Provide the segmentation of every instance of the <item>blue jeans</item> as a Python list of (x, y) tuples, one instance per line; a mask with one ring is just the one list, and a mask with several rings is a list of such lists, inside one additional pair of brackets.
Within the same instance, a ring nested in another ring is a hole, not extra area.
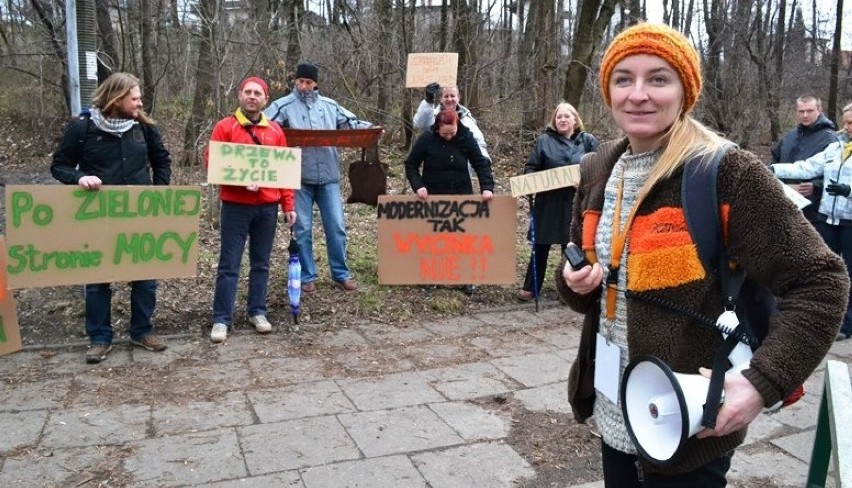
[(233, 317), (242, 258), (247, 239), (249, 243), (249, 260), (250, 264), (247, 309), (248, 317), (267, 314), (267, 298), (270, 258), (277, 225), (278, 204), (248, 205), (222, 201), (220, 224), (220, 256), (217, 273), (213, 307), (213, 322), (231, 325)]
[(339, 282), (350, 278), (350, 273), (346, 263), (346, 236), (342, 201), (339, 184), (335, 182), (319, 185), (303, 184), (296, 192), (295, 204), (297, 216), (297, 221), (294, 227), (296, 239), (300, 247), (299, 257), (302, 269), (301, 278), (302, 284), (313, 282), (318, 278), (313, 254), (312, 218), (314, 201), (319, 209), (326, 238), (326, 244), (332, 279)]
[[(817, 229), (825, 242), (831, 250), (843, 258), (848, 273), (852, 274), (852, 227), (828, 224), (824, 222), (817, 224)], [(852, 302), (847, 307), (847, 309), (839, 331), (845, 334), (852, 334)], [(852, 290), (850, 290), (850, 299), (852, 299)]]
[[(112, 292), (110, 283), (85, 284), (85, 307), (86, 311), (85, 328), (91, 344), (106, 345), (111, 344), (113, 340), (113, 329), (111, 323), (111, 300)], [(130, 339), (139, 340), (152, 333), (153, 326), (151, 321), (155, 307), (157, 282), (152, 280), (131, 281), (131, 302)]]

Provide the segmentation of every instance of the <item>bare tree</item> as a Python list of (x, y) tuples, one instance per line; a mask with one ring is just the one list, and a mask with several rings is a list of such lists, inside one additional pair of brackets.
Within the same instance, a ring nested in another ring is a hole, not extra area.
[(184, 132), (184, 154), (180, 164), (186, 166), (193, 165), (198, 146), (198, 140), (205, 127), (212, 123), (213, 113), (213, 101), (215, 77), (213, 70), (214, 64), (214, 52), (219, 21), (218, 0), (200, 0), (198, 4), (198, 14), (200, 22), (199, 48), (195, 76), (196, 81), (191, 112), (186, 124)]
[(828, 104), (826, 112), (831, 120), (835, 122), (838, 111), (838, 99), (839, 71), (841, 52), (842, 23), (844, 4), (844, 0), (837, 0), (836, 5), (836, 14), (835, 30), (833, 38), (833, 46), (830, 67), (829, 89)]
[(581, 2), (579, 19), (574, 35), (572, 57), (566, 70), (563, 91), (564, 99), (579, 109), (581, 104), (584, 88), (592, 65), (592, 61), (602, 36), (612, 17), (617, 0), (585, 0)]

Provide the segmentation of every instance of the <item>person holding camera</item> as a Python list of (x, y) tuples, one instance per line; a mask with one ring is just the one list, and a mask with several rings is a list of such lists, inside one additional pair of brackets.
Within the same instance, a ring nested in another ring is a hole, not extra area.
[[(568, 397), (576, 420), (583, 423), (593, 414), (601, 439), (602, 467), (605, 487), (724, 487), (735, 449), (744, 442), (748, 427), (764, 409), (779, 404), (811, 375), (830, 349), (845, 309), (851, 282), (841, 259), (832, 252), (798, 209), (788, 200), (776, 179), (756, 155), (737, 148), (689, 115), (701, 95), (703, 80), (699, 54), (685, 35), (663, 24), (639, 23), (620, 32), (607, 47), (600, 64), (601, 93), (616, 125), (627, 137), (600, 145), (597, 151), (583, 159), (571, 224), (571, 241), (580, 245), (590, 263), (576, 270), (566, 263), (555, 276), (559, 299), (584, 316), (579, 347), (568, 378)], [(743, 370), (723, 375), (724, 400), (718, 408), (714, 427), (700, 430), (670, 459), (659, 463), (642, 453), (630, 435), (619, 396), (628, 364), (652, 355), (678, 373), (709, 376), (724, 335), (713, 326), (702, 326), (695, 317), (719, 317), (727, 308), (720, 273), (707, 273), (688, 223), (683, 185), (687, 162), (697, 159), (708, 165), (717, 164), (715, 177), (719, 224), (729, 262), (723, 265), (741, 269), (745, 275), (777, 296), (779, 308), (769, 319), (768, 333)]]
[[(848, 272), (852, 273), (852, 196), (852, 158), (852, 102), (843, 108), (842, 117), (844, 132), (838, 136), (839, 141), (828, 145), (823, 151), (806, 159), (790, 163), (777, 163), (770, 166), (779, 179), (798, 178), (822, 178), (826, 184), (825, 190), (820, 199), (817, 213), (816, 228), (828, 246), (844, 259)], [(837, 341), (849, 339), (852, 335), (852, 308), (847, 307), (840, 330), (836, 337)]]
[(435, 122), (436, 115), (443, 110), (452, 110), (457, 113), (460, 123), (469, 129), (480, 148), (481, 153), (490, 163), (491, 158), (487, 150), (487, 144), (483, 134), (479, 128), (476, 120), (469, 109), (460, 104), (460, 94), (457, 86), (449, 86), (441, 87), (436, 81), (426, 86), (424, 92), (424, 97), (417, 109), (412, 121), (413, 126), (418, 130), (425, 131), (430, 130)]

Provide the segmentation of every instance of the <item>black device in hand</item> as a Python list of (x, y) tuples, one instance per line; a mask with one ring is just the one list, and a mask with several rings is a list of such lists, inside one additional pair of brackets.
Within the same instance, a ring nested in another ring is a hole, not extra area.
[(424, 98), (426, 102), (430, 104), (434, 104), (436, 100), (436, 96), (437, 96), (441, 89), (440, 85), (436, 82), (432, 82), (425, 87), (424, 94)]
[(586, 258), (582, 250), (574, 243), (568, 243), (564, 251), (564, 255), (574, 271), (578, 270), (590, 264)]
[(850, 185), (838, 183), (835, 179), (830, 179), (830, 184), (825, 187), (825, 191), (829, 194), (835, 196), (839, 195), (845, 197), (849, 197), (850, 193), (852, 193), (852, 188), (850, 188)]

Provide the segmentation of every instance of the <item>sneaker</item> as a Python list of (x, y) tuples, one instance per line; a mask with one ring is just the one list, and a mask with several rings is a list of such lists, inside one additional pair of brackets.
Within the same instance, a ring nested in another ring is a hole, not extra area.
[(463, 293), (469, 296), (473, 295), (476, 290), (476, 286), (474, 285), (464, 285), (462, 288)]
[(835, 341), (843, 341), (849, 339), (852, 337), (852, 333), (848, 333), (840, 332), (836, 335)]
[(519, 301), (526, 302), (532, 301), (535, 297), (532, 291), (524, 290), (520, 290), (517, 294), (517, 298)]
[(215, 343), (219, 343), (224, 342), (227, 336), (227, 325), (223, 323), (214, 323), (211, 331), (210, 336), (211, 341)]
[(86, 364), (96, 364), (106, 359), (108, 354), (112, 348), (111, 344), (91, 344), (86, 353)]
[(256, 315), (249, 318), (250, 323), (253, 324), (256, 329), (258, 333), (264, 334), (268, 333), (272, 330), (272, 326), (267, 319), (265, 315)]
[(141, 347), (149, 351), (153, 351), (158, 352), (165, 350), (167, 347), (165, 342), (161, 339), (155, 335), (150, 334), (139, 340), (130, 339), (130, 344)]
[(357, 290), (357, 284), (354, 280), (350, 279), (346, 279), (344, 280), (334, 282), (344, 290), (348, 292)]
[(302, 283), (301, 288), (302, 292), (310, 294), (310, 293), (314, 293), (316, 290), (316, 284), (313, 282), (310, 282), (306, 283)]

